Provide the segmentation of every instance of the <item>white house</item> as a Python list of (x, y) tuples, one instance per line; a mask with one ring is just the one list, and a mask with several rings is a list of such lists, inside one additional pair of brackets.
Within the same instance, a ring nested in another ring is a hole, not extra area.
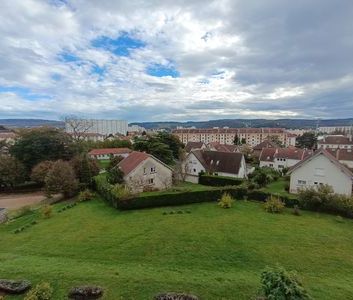
[(124, 180), (126, 184), (130, 189), (134, 193), (145, 191), (156, 190), (161, 190), (169, 188), (172, 184), (172, 177), (173, 171), (170, 167), (159, 160), (155, 157), (147, 153), (134, 151), (120, 162), (119, 161), (118, 167), (123, 171), (124, 175)]
[(288, 173), (290, 176), (290, 193), (297, 193), (300, 189), (317, 186), (325, 184), (330, 185), (333, 189), (335, 193), (350, 196), (352, 195), (352, 187), (353, 173), (348, 168), (343, 165), (333, 156), (328, 151), (321, 149), (314, 154), (308, 157), (291, 168)]
[(187, 156), (183, 165), (186, 175), (185, 180), (194, 183), (198, 183), (199, 175), (200, 172), (210, 172), (216, 175), (240, 178), (244, 178), (247, 176), (245, 159), (243, 153), (233, 152), (221, 152), (217, 151), (197, 150), (192, 150)]
[(289, 168), (293, 166), (313, 153), (309, 150), (303, 149), (291, 147), (292, 148), (265, 148), (261, 151), (259, 159), (260, 163), (260, 167), (269, 167), (279, 171), (285, 168)]
[(125, 158), (126, 157), (132, 152), (132, 150), (128, 148), (104, 148), (102, 149), (94, 149), (89, 152), (88, 155), (92, 158), (100, 160), (107, 160), (113, 158), (111, 157), (121, 156)]
[(330, 135), (318, 140), (317, 142), (318, 148), (329, 149), (339, 149), (337, 148), (344, 149), (353, 149), (353, 143), (352, 136), (334, 135)]

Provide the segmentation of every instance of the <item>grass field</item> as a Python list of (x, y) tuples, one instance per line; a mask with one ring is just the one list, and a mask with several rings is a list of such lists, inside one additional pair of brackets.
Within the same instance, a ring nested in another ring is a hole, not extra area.
[(265, 187), (261, 189), (261, 190), (272, 193), (278, 195), (286, 196), (290, 198), (295, 198), (296, 196), (292, 194), (289, 194), (285, 189), (286, 184), (288, 184), (288, 181), (287, 181), (282, 177), (277, 180), (273, 182), (272, 182)]
[[(260, 203), (238, 201), (233, 208), (227, 210), (219, 208), (215, 203), (196, 204), (179, 207), (150, 209), (120, 212), (108, 206), (99, 199), (84, 203), (60, 213), (56, 212), (62, 204), (55, 207), (52, 219), (42, 219), (35, 214), (25, 216), (7, 225), (0, 225), (0, 278), (26, 278), (34, 282), (49, 281), (55, 289), (55, 299), (64, 299), (69, 288), (79, 284), (97, 284), (103, 286), (106, 292), (105, 299), (151, 299), (156, 293), (166, 291), (188, 291), (205, 299), (253, 299), (259, 288), (259, 278), (263, 268), (278, 263), (289, 269), (297, 270), (314, 299), (353, 299), (353, 221), (346, 219), (340, 219), (330, 215), (303, 212), (301, 216), (294, 216), (288, 209), (284, 214), (274, 215), (264, 212)], [(12, 233), (15, 229), (30, 222), (36, 217), (39, 223), (18, 234)], [(191, 213), (162, 215), (171, 211), (187, 210)], [(6, 299), (23, 299), (12, 297)]]

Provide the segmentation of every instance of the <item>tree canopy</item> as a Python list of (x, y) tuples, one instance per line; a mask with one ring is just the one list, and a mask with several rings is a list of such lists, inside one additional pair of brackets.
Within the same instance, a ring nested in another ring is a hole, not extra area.
[(312, 149), (316, 147), (317, 139), (317, 137), (315, 133), (313, 132), (306, 132), (302, 135), (296, 138), (296, 141), (297, 147), (303, 148)]

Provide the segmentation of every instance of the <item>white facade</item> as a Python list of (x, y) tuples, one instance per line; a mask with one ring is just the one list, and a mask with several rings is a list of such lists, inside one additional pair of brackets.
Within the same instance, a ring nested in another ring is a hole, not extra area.
[(279, 171), (283, 170), (285, 168), (289, 168), (297, 164), (300, 160), (284, 158), (274, 158), (274, 161), (260, 161), (259, 167), (269, 167)]
[(311, 187), (315, 187), (321, 185), (326, 184), (332, 187), (335, 193), (350, 196), (352, 195), (352, 177), (346, 173), (334, 162), (330, 158), (323, 154), (318, 154), (320, 155), (315, 155), (309, 159), (308, 159), (296, 168), (295, 167), (291, 173), (290, 180), (290, 193), (297, 193), (301, 189)]
[[(81, 119), (76, 122), (80, 122), (86, 126), (81, 126), (87, 128), (86, 133), (93, 133), (105, 135), (114, 135), (118, 133), (123, 135), (127, 135), (126, 134), (128, 130), (128, 122), (125, 120), (109, 120), (87, 119)], [(68, 120), (65, 124), (65, 129), (67, 133), (73, 133), (74, 130), (70, 124), (72, 120)]]
[(330, 134), (334, 132), (339, 132), (348, 133), (352, 132), (352, 126), (328, 126), (324, 127), (318, 127), (318, 131), (324, 133)]
[(134, 193), (141, 192), (145, 190), (162, 190), (171, 187), (172, 183), (172, 169), (171, 169), (153, 157), (149, 157), (141, 162), (137, 167), (124, 177), (126, 184)]

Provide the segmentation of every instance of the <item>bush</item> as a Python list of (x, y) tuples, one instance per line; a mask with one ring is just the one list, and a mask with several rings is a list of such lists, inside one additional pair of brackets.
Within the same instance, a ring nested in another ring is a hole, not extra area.
[(122, 170), (118, 167), (114, 167), (116, 168), (112, 168), (108, 171), (107, 172), (107, 181), (111, 184), (122, 184), (124, 181), (124, 174)]
[(123, 200), (130, 198), (132, 196), (128, 188), (124, 185), (120, 184), (116, 184), (112, 189), (112, 192), (116, 198)]
[(275, 197), (271, 195), (267, 200), (264, 205), (264, 209), (268, 212), (273, 213), (281, 213), (284, 209), (285, 205), (281, 200), (279, 197)]
[(305, 189), (299, 191), (298, 195), (298, 199), (300, 206), (306, 209), (326, 212), (334, 214), (338, 214), (346, 217), (353, 218), (353, 198), (343, 195), (335, 194), (330, 186), (326, 185), (322, 185), (317, 188), (314, 187)]
[(261, 168), (257, 167), (250, 175), (249, 173), (249, 180), (250, 180), (255, 183), (262, 187), (263, 187), (272, 182), (277, 180), (281, 175), (279, 172), (271, 168), (267, 167), (263, 167)]
[(78, 195), (78, 200), (81, 202), (88, 201), (92, 200), (94, 197), (94, 193), (93, 193), (88, 189), (85, 190), (80, 192), (79, 197)]
[(50, 285), (49, 283), (44, 282), (37, 284), (26, 296), (24, 299), (25, 300), (48, 300), (52, 299), (53, 289)]
[(42, 206), (41, 209), (41, 213), (44, 218), (50, 218), (52, 215), (52, 206), (47, 204), (46, 204)]
[(223, 208), (231, 208), (234, 201), (234, 200), (229, 193), (224, 193), (219, 201), (218, 205), (222, 207)]
[(221, 176), (210, 175), (200, 174), (199, 179), (199, 183), (203, 185), (212, 186), (236, 186), (242, 184), (243, 180), (238, 178), (227, 177)]
[(277, 300), (281, 299), (286, 300), (290, 300), (311, 299), (311, 298), (303, 287), (301, 282), (295, 272), (288, 272), (283, 268), (278, 266), (274, 268), (268, 268), (263, 271), (261, 275), (262, 290), (267, 300)]

